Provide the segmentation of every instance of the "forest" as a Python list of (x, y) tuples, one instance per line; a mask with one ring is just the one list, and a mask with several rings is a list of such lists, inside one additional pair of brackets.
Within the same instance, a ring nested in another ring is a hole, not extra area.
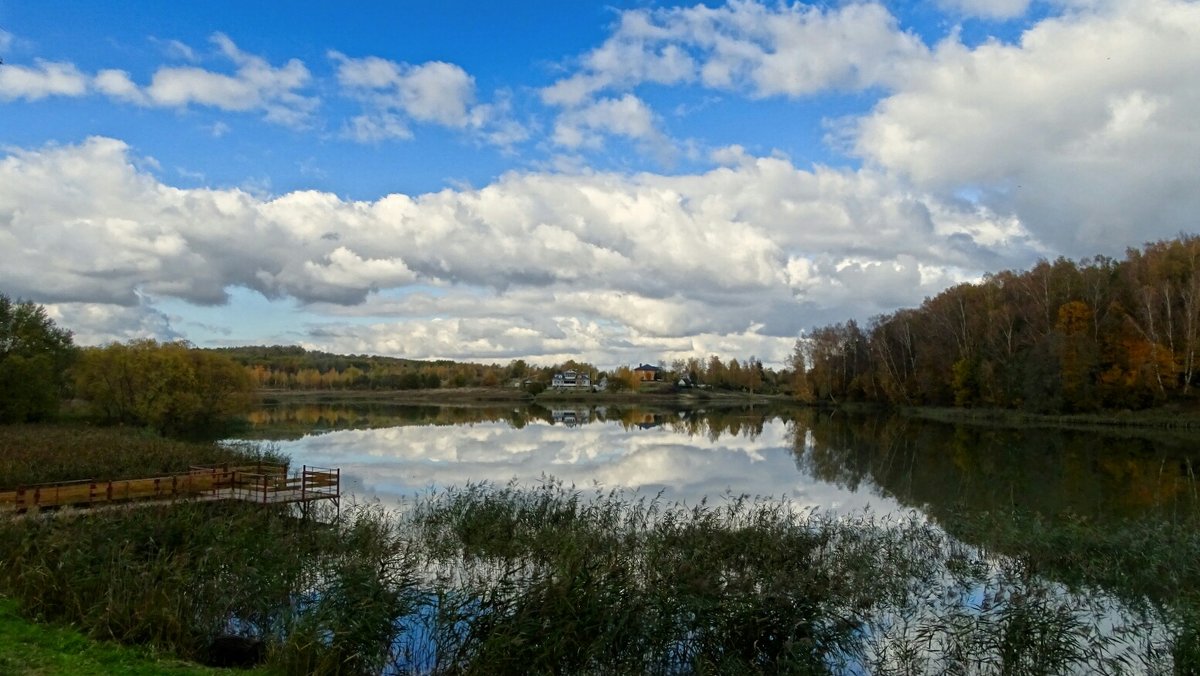
[(871, 402), (893, 405), (1011, 408), (1043, 413), (1068, 413), (1145, 408), (1189, 401), (1196, 395), (1200, 346), (1200, 236), (1182, 235), (1127, 251), (1122, 260), (1099, 256), (1077, 262), (1062, 258), (1041, 261), (1028, 271), (1004, 271), (985, 276), (981, 282), (956, 285), (914, 307), (874, 318), (864, 327), (853, 320), (814, 329), (797, 342), (793, 360), (797, 375), (794, 394), (803, 401), (828, 403)]

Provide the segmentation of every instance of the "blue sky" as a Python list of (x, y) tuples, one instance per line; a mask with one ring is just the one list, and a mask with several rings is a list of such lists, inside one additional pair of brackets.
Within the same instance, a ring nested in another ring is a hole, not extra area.
[(806, 327), (849, 318), (866, 320), (996, 269), (1027, 266), (1040, 257), (1120, 254), (1126, 247), (1196, 229), (1200, 172), (1200, 4), (1181, 0), (942, 0), (938, 2), (478, 3), (310, 3), (0, 2), (0, 292), (40, 302), (85, 345), (148, 336), (207, 345), (282, 343), (335, 351), (491, 361), (588, 359), (604, 366), (712, 354), (781, 363)]

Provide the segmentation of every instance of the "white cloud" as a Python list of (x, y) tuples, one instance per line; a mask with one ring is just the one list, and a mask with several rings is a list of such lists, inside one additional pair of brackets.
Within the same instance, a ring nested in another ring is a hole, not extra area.
[(603, 99), (563, 113), (557, 118), (552, 139), (556, 144), (571, 149), (583, 147), (598, 148), (602, 146), (604, 136), (617, 136), (639, 141), (662, 141), (662, 136), (656, 127), (654, 112), (642, 101), (629, 93), (619, 98)]
[(93, 81), (94, 86), (96, 90), (112, 98), (143, 105), (147, 102), (146, 97), (132, 80), (127, 72), (114, 69), (107, 69), (98, 72)]
[(337, 52), (331, 52), (330, 57), (338, 63), (337, 78), (340, 85), (356, 95), (364, 98), (382, 110), (399, 110), (415, 120), (462, 128), (468, 121), (468, 112), (475, 96), (474, 79), (459, 66), (443, 62), (429, 62), (418, 65), (402, 64), (375, 57), (354, 59)]
[(673, 84), (694, 83), (717, 89), (743, 92), (754, 97), (809, 95), (831, 89), (860, 89), (894, 84), (911, 65), (927, 58), (927, 51), (920, 39), (899, 29), (897, 20), (881, 5), (873, 3), (849, 3), (837, 8), (822, 8), (799, 3), (770, 5), (746, 0), (715, 7), (700, 6), (626, 11), (606, 43), (582, 57), (580, 71), (542, 90), (543, 100), (550, 105), (578, 106), (605, 89), (627, 90), (644, 83)]
[(402, 108), (417, 121), (431, 122), (454, 127), (463, 127), (468, 121), (468, 110), (474, 96), (475, 80), (457, 65), (441, 62), (429, 62), (409, 69), (397, 86)]
[(218, 33), (211, 38), (223, 55), (237, 67), (233, 75), (210, 71), (199, 67), (161, 67), (154, 73), (151, 83), (143, 90), (144, 100), (148, 105), (168, 107), (209, 106), (228, 111), (262, 111), (268, 121), (293, 126), (303, 125), (317, 105), (317, 100), (299, 93), (312, 80), (309, 71), (299, 60), (292, 59), (280, 67), (271, 66), (264, 58), (243, 52), (225, 35)]
[(184, 60), (190, 62), (198, 62), (199, 58), (194, 49), (188, 45), (178, 40), (172, 39), (168, 40), (157, 41), (162, 47), (165, 54), (169, 57)]
[[(332, 324), (311, 337), (331, 349), (408, 355), (504, 358), (535, 355), (552, 360), (583, 354), (607, 364), (644, 353), (686, 356), (712, 350), (724, 354), (783, 355), (800, 329), (823, 321), (874, 314), (935, 292), (945, 283), (1008, 263), (1028, 261), (1034, 246), (1015, 222), (901, 191), (886, 176), (870, 171), (800, 170), (784, 159), (743, 156), (739, 164), (696, 175), (512, 173), (485, 187), (356, 202), (309, 190), (270, 198), (237, 190), (175, 189), (140, 169), (123, 142), (95, 137), (84, 144), (11, 152), (0, 161), (0, 249), (12, 254), (0, 272), (0, 289), (43, 302), (138, 306), (144, 296), (223, 304), (230, 288), (245, 287), (271, 298), (294, 296), (322, 315), (359, 315), (352, 325)], [(362, 319), (380, 322), (367, 330)]]
[(71, 63), (45, 61), (38, 59), (33, 67), (16, 64), (6, 63), (0, 67), (0, 100), (10, 101), (20, 99), (34, 101), (53, 96), (79, 97), (88, 93), (88, 78)]
[(58, 326), (72, 329), (74, 342), (80, 345), (100, 345), (116, 341), (151, 338), (162, 341), (183, 339), (183, 335), (174, 329), (170, 318), (141, 299), (140, 304), (133, 306), (124, 306), (94, 303), (59, 303), (46, 305), (47, 314)]
[[(125, 70), (103, 69), (91, 78), (71, 63), (36, 60), (33, 67), (9, 63), (0, 68), (0, 100), (24, 99), (32, 101), (52, 96), (80, 97), (94, 91), (119, 101), (144, 106), (170, 107), (207, 106), (235, 112), (261, 111), (268, 121), (293, 126), (305, 125), (319, 101), (298, 92), (310, 84), (311, 74), (300, 61), (293, 59), (280, 67), (273, 67), (262, 58), (242, 51), (225, 35), (218, 33), (211, 38), (224, 57), (234, 63), (236, 70), (232, 75), (215, 72), (198, 67), (159, 67), (148, 86), (140, 88)], [(172, 41), (167, 45), (174, 51), (187, 46)]]
[(405, 139), (413, 136), (407, 121), (438, 125), (467, 132), (486, 142), (503, 147), (525, 140), (529, 133), (509, 115), (510, 110), (506, 94), (492, 104), (477, 104), (475, 79), (458, 65), (437, 61), (415, 64), (399, 63), (377, 57), (352, 58), (333, 50), (328, 55), (337, 65), (337, 81), (346, 94), (363, 102), (367, 111), (352, 119), (345, 130), (348, 137), (361, 142), (375, 142), (388, 139)]
[(831, 90), (860, 90), (876, 87), (890, 87), (904, 79), (905, 73), (928, 59), (928, 50), (918, 37), (901, 30), (895, 17), (881, 4), (852, 2), (832, 9), (798, 3), (765, 4), (752, 0), (733, 0), (724, 5), (627, 10), (621, 14), (619, 23), (605, 43), (580, 57), (577, 71), (540, 90), (543, 103), (564, 109), (556, 119), (553, 141), (564, 148), (600, 149), (607, 134), (632, 138), (658, 137), (654, 146), (661, 156), (666, 137), (653, 128), (653, 114), (634, 95), (612, 96), (647, 84), (696, 86), (739, 93), (753, 98), (810, 96)]
[(856, 151), (883, 170), (905, 177), (919, 188), (948, 194), (968, 187), (994, 212), (1014, 214), (1040, 240), (1067, 255), (1115, 254), (1141, 242), (1195, 229), (1200, 203), (1200, 162), (1200, 126), (1200, 77), (1200, 4), (1167, 0), (1107, 3), (1042, 21), (1027, 31), (1018, 44), (986, 43), (972, 49), (952, 38), (938, 47), (929, 68), (911, 71), (904, 83), (858, 124)]
[(12, 48), (16, 41), (15, 36), (11, 33), (0, 28), (0, 51), (7, 52)]
[(393, 114), (381, 113), (374, 115), (359, 115), (350, 119), (343, 128), (343, 135), (360, 143), (373, 143), (393, 139), (407, 139), (412, 138), (413, 134), (402, 118)]
[(944, 9), (966, 16), (993, 19), (1010, 19), (1023, 16), (1028, 10), (1032, 0), (937, 0), (937, 4)]

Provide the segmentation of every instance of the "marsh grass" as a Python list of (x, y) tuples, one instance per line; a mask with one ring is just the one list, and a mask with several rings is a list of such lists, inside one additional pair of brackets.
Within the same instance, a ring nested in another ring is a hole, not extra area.
[(777, 501), (738, 498), (690, 507), (616, 493), (583, 493), (551, 482), (537, 489), (480, 485), (447, 490), (420, 500), (409, 516), (443, 588), (436, 613), (426, 613), (414, 644), (402, 636), (392, 665), (395, 672), (570, 673), (829, 673), (942, 674), (1169, 673), (1191, 663), (1196, 624), (1166, 605), (1127, 605), (1099, 586), (1069, 585), (1043, 577), (1033, 559), (1008, 557), (967, 546), (920, 518), (834, 517)]
[(145, 430), (116, 427), (98, 427), (80, 424), (46, 424), (0, 425), (0, 490), (10, 490), (22, 485), (86, 479), (101, 481), (187, 471), (190, 466), (254, 460), (277, 461), (280, 457), (265, 446), (238, 445), (234, 446), (168, 439)]

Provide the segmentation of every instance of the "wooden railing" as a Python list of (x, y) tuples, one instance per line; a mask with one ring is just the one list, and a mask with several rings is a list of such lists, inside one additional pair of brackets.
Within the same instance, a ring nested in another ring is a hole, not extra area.
[(193, 499), (222, 500), (241, 500), (264, 504), (299, 503), (303, 505), (316, 500), (338, 500), (340, 496), (340, 469), (303, 466), (299, 474), (289, 475), (287, 466), (272, 464), (233, 466), (224, 464), (213, 466), (194, 466), (188, 472), (155, 477), (106, 481), (82, 480), (23, 486), (11, 491), (0, 491), (0, 510), (23, 511), (66, 506), (90, 506), (120, 502)]

